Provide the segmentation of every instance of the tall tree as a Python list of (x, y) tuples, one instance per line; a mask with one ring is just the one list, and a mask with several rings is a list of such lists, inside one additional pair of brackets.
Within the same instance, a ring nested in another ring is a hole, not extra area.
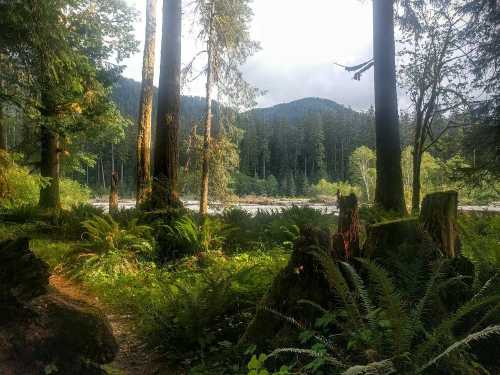
[(396, 84), (394, 24), (394, 0), (373, 0), (373, 39), (374, 61), (375, 105), (376, 151), (377, 177), (375, 197), (375, 203), (387, 210), (392, 210), (401, 213), (406, 212), (404, 196), (401, 167), (401, 152)]
[[(423, 154), (434, 145), (447, 130), (461, 125), (452, 119), (451, 115), (468, 111), (468, 104), (471, 100), (469, 93), (474, 91), (468, 81), (467, 67), (471, 46), (465, 46), (463, 41), (466, 34), (464, 16), (462, 8), (463, 0), (453, 1), (420, 0), (400, 18), (405, 39), (405, 48), (400, 53), (406, 58), (401, 70), (402, 83), (407, 90), (414, 111), (413, 144), (413, 158), (412, 211), (418, 213), (420, 207), (421, 191), (421, 167)], [(436, 130), (437, 119), (446, 120), (446, 125)]]
[(211, 138), (212, 124), (212, 89), (216, 87), (220, 98), (225, 98), (229, 100), (231, 105), (236, 107), (253, 105), (256, 92), (242, 77), (239, 68), (260, 46), (250, 38), (249, 27), (253, 14), (249, 4), (251, 0), (197, 0), (195, 4), (201, 27), (199, 38), (206, 43), (206, 51), (207, 61), (204, 71), (206, 75), (206, 112), (204, 134), (202, 173), (200, 191), (200, 213), (206, 215), (208, 211), (210, 148), (213, 147)]
[(151, 185), (150, 179), (151, 131), (151, 124), (153, 103), (154, 87), (153, 83), (154, 79), (155, 50), (156, 30), (156, 0), (147, 0), (146, 9), (146, 23), (145, 40), (143, 60), (141, 93), (139, 106), (138, 129), (136, 152), (137, 160), (137, 172), (136, 201), (138, 206), (145, 202), (150, 193)]
[[(116, 123), (123, 120), (109, 99), (109, 89), (121, 67), (109, 62), (114, 56), (119, 61), (135, 50), (131, 24), (136, 16), (123, 2), (115, 0), (103, 0), (99, 2), (88, 0), (49, 0), (42, 2), (31, 0), (24, 2), (0, 3), (0, 10), (3, 16), (0, 21), (0, 28), (4, 31), (0, 37), (0, 53), (4, 54), (21, 76), (27, 77), (18, 90), (22, 94), (25, 106), (36, 111), (39, 118), (41, 151), (40, 156), (40, 168), (42, 176), (49, 178), (49, 183), (40, 190), (40, 207), (56, 209), (60, 206), (59, 185), (60, 156), (62, 149), (59, 145), (60, 138), (98, 128), (104, 124)], [(27, 22), (19, 22), (20, 18)]]
[(164, 0), (163, 9), (163, 19), (160, 73), (156, 138), (154, 152), (154, 162), (151, 204), (156, 208), (174, 207), (181, 204), (179, 198), (177, 190), (178, 168), (179, 161), (178, 138), (180, 119), (180, 87), (181, 53), (182, 5), (182, 0)]

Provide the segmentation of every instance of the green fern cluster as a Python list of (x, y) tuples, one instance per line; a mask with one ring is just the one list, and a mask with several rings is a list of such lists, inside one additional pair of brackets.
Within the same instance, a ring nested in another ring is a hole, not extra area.
[(99, 216), (94, 214), (91, 220), (85, 220), (82, 224), (85, 229), (84, 237), (87, 241), (86, 246), (88, 249), (100, 254), (112, 251), (129, 251), (142, 254), (151, 254), (153, 250), (151, 228), (145, 225), (140, 225), (137, 218), (130, 220), (125, 228), (124, 228), (109, 215)]
[[(500, 325), (490, 325), (498, 322), (497, 316), (500, 299), (500, 292), (490, 289), (492, 280), (481, 286), (472, 297), (452, 313), (439, 319), (432, 315), (434, 303), (438, 303), (440, 290), (454, 281), (446, 277), (445, 269), (447, 261), (438, 261), (420, 299), (412, 305), (402, 297), (390, 275), (379, 265), (368, 259), (355, 259), (359, 271), (351, 263), (334, 261), (330, 255), (318, 250), (314, 255), (321, 263), (330, 286), (337, 298), (337, 308), (328, 312), (310, 301), (300, 301), (317, 307), (322, 313), (322, 317), (316, 321), (313, 329), (304, 329), (303, 324), (294, 323), (293, 319), (286, 320), (304, 331), (301, 336), (304, 343), (313, 346), (305, 349), (291, 348), (280, 348), (271, 353), (268, 358), (286, 355), (294, 357), (300, 355), (312, 358), (311, 362), (299, 366), (304, 373), (324, 374), (325, 369), (330, 369), (326, 372), (349, 375), (360, 374), (472, 374), (487, 373), (467, 351), (468, 344), (500, 333)], [(464, 321), (471, 317), (481, 317), (475, 324), (464, 327)]]

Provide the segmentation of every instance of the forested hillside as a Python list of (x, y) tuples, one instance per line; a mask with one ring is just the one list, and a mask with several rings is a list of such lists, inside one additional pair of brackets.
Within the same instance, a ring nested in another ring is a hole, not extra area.
[[(349, 176), (349, 158), (354, 149), (364, 144), (373, 149), (375, 141), (373, 121), (373, 110), (366, 113), (357, 112), (330, 100), (317, 98), (306, 98), (292, 102), (281, 104), (268, 108), (257, 108), (239, 115), (234, 125), (244, 131), (238, 135), (240, 165), (239, 170), (244, 175), (261, 179), (268, 179), (271, 175), (277, 180), (281, 193), (291, 195), (304, 194), (307, 186), (324, 178), (332, 180), (346, 180)], [(140, 90), (140, 83), (129, 79), (121, 79), (113, 90), (113, 98), (121, 112), (131, 120), (124, 139), (117, 148), (123, 151), (125, 167), (124, 176), (133, 176), (134, 157), (133, 152), (134, 147)], [(181, 100), (180, 157), (182, 167), (188, 157), (187, 152), (187, 144), (194, 125), (197, 129), (197, 133), (201, 134), (201, 123), (204, 117), (204, 98), (183, 96)], [(214, 134), (218, 133), (221, 108), (214, 102)], [(108, 146), (107, 151), (101, 156), (103, 160), (111, 158)], [(155, 90), (154, 119), (156, 115), (157, 89)], [(221, 112), (231, 112), (227, 109)], [(133, 182), (126, 180), (128, 184)]]

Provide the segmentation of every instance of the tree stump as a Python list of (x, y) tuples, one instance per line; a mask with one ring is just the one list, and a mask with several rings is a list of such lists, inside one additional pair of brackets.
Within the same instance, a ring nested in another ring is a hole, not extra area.
[(336, 253), (334, 257), (348, 259), (352, 256), (356, 256), (360, 253), (359, 237), (360, 225), (359, 220), (357, 196), (352, 193), (346, 197), (339, 197), (338, 201), (339, 209), (338, 229), (333, 238), (333, 244), (334, 250)]
[(267, 349), (289, 345), (297, 340), (299, 330), (277, 314), (276, 311), (283, 316), (290, 317), (301, 323), (313, 322), (318, 313), (317, 309), (309, 305), (299, 303), (300, 299), (312, 301), (328, 309), (334, 300), (333, 294), (330, 289), (321, 265), (310, 252), (318, 247), (332, 253), (331, 234), (310, 227), (302, 230), (301, 237), (296, 241), (294, 251), (287, 266), (276, 276), (270, 289), (258, 306), (255, 317), (251, 321), (239, 343), (240, 348), (244, 350), (247, 345), (254, 344), (260, 349)]
[(459, 243), (457, 225), (458, 197), (458, 193), (454, 191), (431, 193), (424, 198), (420, 215), (420, 220), (424, 228), (429, 234), (433, 240), (443, 252), (443, 254), (449, 257), (454, 257), (459, 255)]
[(114, 171), (111, 176), (110, 192), (109, 203), (109, 212), (110, 214), (114, 213), (118, 211), (118, 189), (119, 179), (118, 172)]

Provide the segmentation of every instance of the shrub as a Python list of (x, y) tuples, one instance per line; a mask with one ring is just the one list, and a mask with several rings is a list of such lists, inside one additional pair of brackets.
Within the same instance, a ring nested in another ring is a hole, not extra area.
[(88, 203), (91, 197), (91, 192), (89, 188), (83, 186), (77, 181), (65, 178), (60, 179), (60, 188), (61, 206), (66, 209), (69, 209), (74, 206), (82, 205)]
[(309, 195), (314, 198), (329, 197), (335, 197), (338, 190), (343, 196), (347, 196), (351, 193), (355, 193), (357, 197), (361, 197), (361, 191), (358, 186), (350, 185), (349, 183), (340, 181), (341, 182), (329, 182), (322, 178), (316, 185), (311, 185)]

